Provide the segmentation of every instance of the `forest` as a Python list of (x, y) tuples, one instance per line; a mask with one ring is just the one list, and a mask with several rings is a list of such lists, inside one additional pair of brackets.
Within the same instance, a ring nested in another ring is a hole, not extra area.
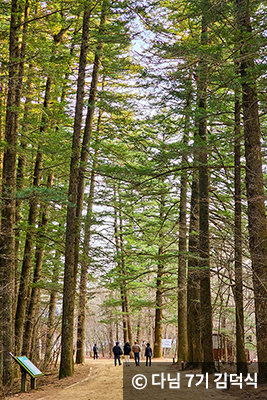
[(96, 341), (107, 357), (115, 341), (151, 343), (154, 359), (163, 357), (162, 339), (173, 339), (171, 353), (177, 362), (184, 361), (188, 367), (200, 367), (203, 373), (214, 373), (217, 360), (234, 362), (238, 373), (247, 374), (247, 361), (257, 361), (259, 382), (267, 384), (267, 223), (266, 219), (267, 145), (266, 89), (267, 81), (267, 10), (265, 1), (255, 0), (3, 0), (0, 4), (0, 36), (2, 47), (0, 58), (0, 173), (1, 186), (0, 275), (0, 388), (11, 388), (17, 371), (9, 353), (25, 355), (44, 370), (59, 362), (59, 379), (73, 375), (75, 363), (81, 364)]

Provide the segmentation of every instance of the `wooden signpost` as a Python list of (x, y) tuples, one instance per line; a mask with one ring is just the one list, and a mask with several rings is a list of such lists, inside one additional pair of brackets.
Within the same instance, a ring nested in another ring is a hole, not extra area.
[(35, 389), (36, 387), (36, 378), (43, 375), (43, 373), (25, 356), (21, 356), (19, 357), (15, 356), (11, 353), (9, 353), (16, 362), (20, 365), (21, 371), (21, 392), (25, 392), (26, 388), (26, 377), (27, 373), (30, 375), (31, 379), (31, 389)]

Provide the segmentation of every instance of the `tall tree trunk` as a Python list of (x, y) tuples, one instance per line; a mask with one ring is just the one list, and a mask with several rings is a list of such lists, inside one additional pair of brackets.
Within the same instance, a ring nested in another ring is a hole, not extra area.
[[(200, 315), (201, 317), (200, 300), (200, 283), (198, 266), (199, 260), (199, 191), (198, 187), (199, 179), (199, 173), (197, 169), (193, 171), (193, 174), (191, 196), (190, 215), (189, 240), (188, 278), (187, 290), (188, 326), (187, 332), (188, 334), (188, 367), (198, 367), (203, 360), (201, 338)], [(196, 157), (194, 154), (194, 166), (196, 166)]]
[[(24, 186), (24, 181), (27, 161), (27, 157), (26, 152), (27, 144), (23, 134), (20, 140), (20, 147), (18, 151), (17, 183), (16, 189), (18, 193), (21, 191)], [(19, 197), (16, 200), (16, 258), (15, 260), (16, 264), (15, 269), (16, 279), (16, 283), (19, 283), (20, 272), (18, 270), (18, 264), (20, 241), (20, 233), (21, 229), (20, 224), (22, 216), (22, 205), (23, 199)], [(33, 84), (32, 79), (31, 72), (28, 78), (27, 83), (27, 93), (24, 110), (24, 114), (22, 124), (22, 128), (24, 135), (28, 130), (27, 121), (29, 117), (30, 106), (32, 99)], [(14, 313), (15, 315), (17, 304), (17, 296), (18, 298), (17, 287), (20, 286), (16, 284), (16, 289), (15, 308)], [(32, 71), (32, 65), (29, 66), (29, 71)]]
[(258, 381), (262, 383), (267, 383), (267, 293), (266, 289), (267, 285), (267, 231), (264, 189), (262, 169), (262, 160), (261, 149), (257, 91), (255, 79), (252, 72), (255, 70), (253, 54), (254, 50), (249, 48), (250, 44), (247, 36), (252, 30), (250, 19), (250, 5), (248, 0), (236, 0), (236, 11), (237, 25), (240, 29), (241, 55), (240, 68), (242, 81), (243, 113), (245, 144), (246, 172), (246, 184), (248, 208), (249, 245), (252, 261), (255, 304), (256, 330), (258, 361)]
[[(1, 143), (4, 139), (5, 125), (4, 117), (5, 115), (6, 105), (6, 98), (5, 87), (3, 86), (1, 86), (0, 95), (0, 137)], [(3, 157), (4, 153), (2, 148), (0, 151), (0, 191), (2, 187), (2, 181), (3, 163)]]
[(236, 94), (235, 109), (235, 146), (234, 150), (235, 154), (235, 289), (236, 321), (236, 348), (237, 372), (246, 375), (248, 371), (245, 351), (244, 334), (243, 297), (243, 287), (242, 264), (242, 220), (241, 197), (241, 163), (240, 159), (241, 155), (241, 145), (240, 140), (241, 136), (240, 121), (240, 102), (238, 97)]
[[(19, 53), (18, 77), (16, 88), (15, 103), (15, 107), (19, 108), (21, 103), (22, 87), (24, 75), (25, 58), (26, 52), (26, 42), (28, 31), (28, 23), (24, 23), (23, 28), (22, 41)], [(26, 22), (28, 19), (29, 12), (30, 2), (29, 0), (25, 0), (24, 13), (24, 22)], [(18, 122), (19, 114), (20, 113), (16, 112), (15, 117), (15, 130), (17, 133), (18, 129)]]
[[(91, 173), (89, 197), (87, 207), (87, 213), (84, 231), (83, 254), (81, 260), (81, 270), (79, 292), (79, 307), (78, 318), (77, 341), (76, 363), (79, 364), (85, 362), (85, 339), (86, 317), (86, 294), (88, 265), (88, 256), (90, 245), (90, 241), (92, 221), (92, 211), (94, 198), (95, 182), (98, 150), (96, 150)], [(77, 218), (80, 220), (82, 213), (82, 209), (84, 194), (85, 178), (85, 174), (89, 151), (89, 140), (87, 143), (88, 148), (82, 147), (81, 163), (79, 174), (78, 198), (77, 211)], [(94, 108), (98, 77), (98, 72), (93, 73), (93, 77), (91, 85), (90, 97)], [(75, 254), (75, 266), (78, 267), (80, 233), (80, 221), (78, 225), (78, 231), (76, 239)], [(102, 114), (102, 108), (99, 111), (97, 126), (97, 136), (96, 141), (98, 141), (100, 130)], [(89, 132), (89, 136), (91, 137), (93, 110), (91, 112), (91, 119), (85, 124), (89, 123), (90, 127)], [(102, 86), (102, 93), (104, 90), (105, 80), (103, 77)], [(100, 69), (100, 60), (97, 63)], [(88, 126), (85, 130), (88, 132)], [(89, 113), (89, 108), (88, 110), (87, 118)]]
[(111, 321), (109, 328), (109, 357), (112, 358), (112, 350), (114, 345), (113, 332), (113, 328), (112, 323)]
[(128, 340), (130, 345), (131, 345), (132, 347), (133, 343), (132, 327), (130, 315), (129, 296), (128, 293), (125, 288), (124, 292), (125, 306), (126, 319), (127, 327)]
[(80, 152), (80, 147), (81, 129), (83, 105), (85, 78), (85, 72), (87, 60), (89, 34), (90, 2), (86, 2), (83, 20), (83, 27), (81, 48), (79, 64), (79, 70), (77, 86), (77, 90), (73, 136), (72, 141), (72, 152), (70, 170), (69, 189), (68, 194), (69, 202), (67, 208), (67, 223), (66, 232), (65, 255), (64, 281), (63, 298), (62, 336), (61, 355), (59, 378), (73, 375), (74, 371), (73, 348), (74, 314), (75, 297), (77, 270), (74, 257), (75, 250), (77, 226), (76, 209), (78, 189), (79, 164)]
[[(19, 109), (21, 101), (22, 90), (22, 86), (24, 74), (24, 70), (26, 49), (26, 41), (28, 30), (28, 23), (23, 23), (23, 34), (20, 52), (19, 69), (18, 77), (19, 75), (18, 83), (16, 91), (15, 106)], [(27, 161), (25, 152), (26, 146), (25, 140), (22, 137), (21, 142), (21, 151), (19, 155), (18, 161), (17, 178), (17, 190), (18, 192), (22, 189), (24, 181), (25, 171)], [(21, 219), (21, 211), (22, 199), (18, 198), (16, 200), (16, 226), (15, 259), (15, 279), (18, 280), (18, 254), (20, 241), (19, 238), (20, 232), (20, 228), (17, 226)], [(28, 89), (25, 104), (23, 123), (22, 125), (23, 129), (26, 127), (26, 121), (27, 115), (29, 111), (29, 105), (31, 101), (30, 97), (32, 93), (32, 77), (28, 77), (27, 82)], [(29, 10), (30, 5), (29, 0), (25, 0), (24, 18), (24, 22), (28, 20)], [(15, 316), (17, 305), (17, 293), (15, 293), (14, 310), (14, 314)], [(18, 113), (15, 119), (15, 127), (16, 133), (18, 130)], [(28, 69), (31, 70), (32, 66), (31, 64)], [(16, 283), (15, 288), (19, 287)]]
[(13, 377), (13, 361), (8, 352), (13, 352), (14, 340), (14, 321), (13, 316), (14, 288), (15, 264), (15, 199), (16, 177), (16, 148), (17, 142), (16, 121), (18, 110), (14, 107), (16, 96), (16, 87), (18, 80), (18, 70), (17, 66), (18, 56), (18, 24), (21, 14), (17, 0), (12, 0), (11, 5), (10, 35), (9, 38), (9, 73), (5, 132), (6, 148), (3, 163), (2, 188), (2, 204), (0, 248), (0, 266), (1, 292), (1, 307), (2, 311), (1, 318), (2, 345), (3, 359), (3, 370), (2, 381), (3, 385), (11, 384)]
[(79, 290), (79, 303), (78, 322), (77, 337), (77, 341), (76, 364), (85, 363), (85, 338), (86, 316), (86, 305), (87, 299), (86, 295), (87, 291), (87, 282), (88, 266), (89, 262), (88, 257), (90, 242), (92, 222), (92, 211), (94, 198), (95, 182), (96, 171), (95, 170), (97, 161), (96, 159), (97, 155), (96, 153), (92, 169), (90, 183), (90, 188), (87, 208), (87, 212), (84, 231), (83, 254), (81, 260), (81, 270)]
[[(125, 293), (125, 291), (124, 282), (121, 282), (120, 287), (121, 302), (122, 310), (123, 329), (123, 333), (124, 343), (125, 343), (129, 340), (128, 337), (127, 319), (126, 314)], [(115, 216), (114, 221), (114, 233), (116, 249), (116, 253), (118, 266), (118, 270), (121, 271), (121, 263), (120, 246), (119, 241), (118, 224), (118, 220), (116, 207), (114, 207), (114, 212)], [(116, 196), (116, 191), (114, 187), (114, 196)]]
[[(36, 317), (36, 310), (38, 306), (40, 297), (40, 288), (37, 286), (41, 278), (42, 269), (43, 265), (44, 245), (43, 241), (48, 221), (48, 203), (42, 206), (41, 216), (41, 220), (38, 227), (39, 232), (38, 237), (39, 241), (37, 242), (35, 254), (35, 265), (33, 281), (33, 287), (31, 291), (31, 297), (25, 326), (23, 342), (23, 349), (22, 353), (28, 357), (29, 357), (31, 349), (32, 341), (33, 328), (36, 322), (35, 315)], [(53, 182), (53, 174), (49, 174), (47, 181), (47, 188), (52, 188)]]
[(86, 177), (85, 178), (89, 153), (89, 149), (91, 140), (95, 107), (96, 98), (98, 89), (98, 83), (102, 57), (102, 52), (104, 47), (103, 36), (107, 20), (109, 0), (103, 0), (102, 5), (102, 9), (99, 30), (99, 36), (98, 45), (97, 45), (93, 68), (91, 83), (89, 96), (86, 119), (83, 137), (83, 141), (81, 151), (78, 183), (77, 206), (76, 210), (77, 226), (77, 231), (75, 241), (75, 252), (74, 257), (76, 270), (78, 265), (81, 222), (81, 220), (83, 207), (84, 193)]
[(162, 258), (163, 258), (164, 248), (162, 243), (163, 237), (162, 227), (164, 216), (164, 209), (165, 203), (164, 194), (162, 194), (160, 201), (159, 220), (161, 227), (160, 226), (159, 237), (158, 260), (157, 274), (156, 283), (156, 300), (155, 321), (155, 325), (154, 348), (154, 357), (158, 358), (162, 357), (162, 333), (163, 311), (163, 282), (164, 268)]
[[(47, 330), (45, 346), (44, 371), (46, 369), (50, 361), (51, 357), (52, 350), (53, 344), (54, 329), (55, 321), (56, 306), (57, 298), (57, 291), (55, 288), (51, 290), (49, 302), (49, 308), (47, 326)], [(60, 269), (59, 264), (60, 254), (56, 251), (54, 266), (53, 271), (52, 282), (53, 286), (56, 286), (58, 282), (59, 275)]]
[[(188, 358), (187, 323), (187, 259), (186, 255), (187, 247), (187, 237), (186, 239), (187, 231), (186, 217), (187, 211), (187, 171), (183, 170), (181, 175), (180, 194), (179, 224), (179, 247), (178, 270), (178, 361), (186, 361)], [(186, 113), (185, 118), (185, 129), (183, 141), (184, 145), (187, 145), (188, 141), (189, 121), (188, 111), (191, 97), (191, 89), (187, 99), (185, 110)], [(186, 166), (187, 162), (186, 150), (184, 148), (182, 156), (182, 166)]]
[(122, 285), (121, 284), (120, 291), (121, 296), (122, 314), (123, 332), (123, 337), (124, 343), (128, 342), (128, 331), (127, 327), (126, 312), (125, 302), (124, 298), (124, 294)]
[(130, 314), (129, 295), (127, 287), (127, 275), (125, 261), (125, 250), (124, 246), (123, 229), (122, 210), (121, 203), (121, 198), (119, 194), (119, 221), (120, 227), (119, 242), (121, 258), (121, 274), (123, 278), (123, 295), (124, 301), (125, 313), (127, 328), (128, 339), (131, 346), (133, 345), (133, 342), (132, 327)]
[(154, 354), (154, 358), (158, 358), (162, 357), (162, 334), (163, 306), (163, 283), (162, 278), (164, 273), (164, 269), (162, 263), (163, 248), (164, 247), (160, 246), (158, 252), (159, 259), (158, 264), (157, 274), (156, 287), (156, 299), (155, 322), (155, 329)]
[[(156, 287), (155, 320), (154, 343), (154, 358), (158, 358), (162, 357), (162, 329), (163, 309), (162, 311), (163, 303), (163, 283), (162, 279), (163, 275), (163, 271), (164, 271), (162, 263), (163, 247), (161, 242), (162, 236), (161, 229), (159, 233), (159, 238), (160, 242), (158, 252), (158, 265), (157, 270)], [(163, 211), (164, 201), (163, 196), (161, 196), (160, 211), (160, 224), (163, 219)]]
[[(199, 137), (200, 141), (199, 158), (199, 252), (200, 258), (199, 262), (200, 274), (200, 291), (201, 313), (201, 324), (202, 344), (204, 360), (202, 368), (202, 373), (213, 373), (215, 369), (213, 358), (212, 327), (212, 313), (210, 283), (210, 255), (209, 232), (209, 181), (207, 145), (206, 119), (207, 97), (207, 84), (208, 72), (206, 60), (202, 59), (199, 63), (199, 85), (198, 89), (199, 97), (199, 112), (201, 116), (199, 123)], [(201, 45), (207, 44), (207, 36), (208, 26), (207, 15), (204, 11), (202, 18), (202, 26)]]
[(136, 339), (138, 342), (139, 343), (140, 343), (141, 335), (141, 327), (142, 315), (141, 311), (142, 311), (141, 309), (138, 317), (137, 331), (136, 335)]
[[(20, 281), (16, 314), (15, 329), (16, 353), (20, 354), (22, 349), (23, 331), (27, 302), (28, 288), (29, 288), (34, 242), (36, 228), (35, 227), (38, 209), (38, 203), (39, 201), (37, 193), (33, 193), (33, 197), (30, 202), (30, 207), (28, 221), (29, 226), (27, 231), (24, 252), (21, 274)], [(44, 108), (46, 111), (43, 115), (40, 130), (40, 135), (43, 135), (47, 131), (48, 125), (47, 112), (50, 100), (52, 87), (52, 82), (51, 78), (47, 78), (44, 103)], [(33, 183), (33, 187), (38, 188), (40, 187), (43, 167), (43, 152), (38, 148), (35, 165)]]
[[(118, 265), (119, 272), (121, 276), (121, 282), (120, 286), (121, 292), (121, 298), (123, 314), (122, 317), (123, 317), (124, 337), (129, 342), (132, 347), (133, 341), (132, 327), (130, 313), (129, 296), (127, 288), (127, 274), (125, 260), (125, 253), (123, 231), (122, 206), (121, 198), (119, 193), (118, 198), (118, 214), (115, 205), (114, 208), (115, 217), (114, 226), (114, 230), (116, 247), (117, 251)], [(114, 195), (116, 198), (116, 190), (114, 187)], [(119, 222), (119, 233), (118, 230), (118, 226), (117, 217)]]

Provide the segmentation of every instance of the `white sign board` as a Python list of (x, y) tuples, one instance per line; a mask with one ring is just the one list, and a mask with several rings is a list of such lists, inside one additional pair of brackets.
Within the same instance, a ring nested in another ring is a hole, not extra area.
[(162, 348), (171, 348), (172, 340), (173, 339), (162, 339)]

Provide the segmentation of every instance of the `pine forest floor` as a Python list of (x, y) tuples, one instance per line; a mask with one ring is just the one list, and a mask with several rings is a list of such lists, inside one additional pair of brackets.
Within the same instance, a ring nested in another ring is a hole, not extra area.
[[(172, 365), (172, 360), (168, 359), (162, 359), (159, 361), (166, 363), (166, 371), (177, 372), (181, 373), (181, 388), (176, 390), (168, 391), (166, 395), (161, 391), (159, 387), (154, 386), (144, 398), (144, 391), (140, 390), (135, 390), (129, 382), (131, 382), (132, 377), (124, 389), (123, 395), (123, 366), (114, 367), (114, 363), (112, 359), (99, 358), (96, 361), (91, 358), (86, 360), (85, 365), (75, 365), (75, 375), (58, 381), (58, 371), (51, 372), (46, 374), (42, 377), (37, 379), (37, 389), (22, 393), (19, 392), (20, 379), (17, 382), (17, 387), (18, 393), (14, 393), (12, 397), (6, 397), (11, 400), (119, 400), (130, 400), (135, 399), (139, 400), (143, 398), (150, 400), (160, 399), (165, 400), (177, 399), (186, 400), (208, 400), (212, 399), (217, 400), (267, 400), (267, 385), (258, 385), (257, 389), (245, 386), (243, 389), (231, 386), (229, 390), (220, 390), (209, 384), (209, 389), (206, 389), (204, 385), (195, 386), (193, 383), (191, 388), (186, 388), (188, 379), (184, 376), (189, 373), (196, 374), (201, 372), (198, 370), (181, 372), (178, 366)], [(125, 374), (129, 374), (136, 370), (138, 374), (147, 373), (148, 369), (145, 367), (143, 359), (140, 367), (136, 367), (131, 359), (131, 367), (124, 370)], [(154, 368), (160, 368), (157, 372), (160, 373), (162, 369), (162, 364), (158, 367), (154, 363)], [(28, 387), (30, 387), (30, 383), (28, 378)]]

